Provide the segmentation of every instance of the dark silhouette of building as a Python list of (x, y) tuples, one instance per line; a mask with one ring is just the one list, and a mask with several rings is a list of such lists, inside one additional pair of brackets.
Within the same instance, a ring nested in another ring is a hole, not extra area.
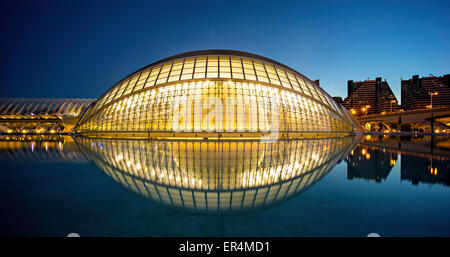
[(359, 146), (352, 150), (350, 155), (347, 156), (346, 161), (348, 163), (347, 168), (347, 178), (351, 180), (351, 179), (356, 178), (360, 178), (368, 180), (375, 180), (376, 182), (380, 182), (386, 179), (395, 163), (397, 160), (397, 154), (393, 153), (385, 152), (377, 149), (373, 149), (363, 146)]
[(353, 114), (357, 116), (386, 112), (395, 111), (398, 109), (398, 102), (389, 85), (385, 80), (383, 82), (381, 77), (379, 77), (374, 80), (369, 80), (354, 82), (353, 80), (349, 80), (347, 84), (348, 90), (348, 95), (343, 102), (343, 106)]
[(401, 180), (409, 180), (414, 185), (418, 185), (419, 183), (438, 184), (450, 185), (450, 163), (446, 160), (442, 160), (444, 161), (434, 159), (417, 157), (418, 156), (411, 156), (402, 154), (401, 163)]
[(320, 80), (318, 79), (314, 81), (315, 84), (320, 87)]
[(419, 78), (418, 74), (413, 76), (408, 80), (401, 80), (401, 94), (402, 108), (406, 110), (421, 109), (429, 108), (431, 105), (431, 96), (433, 108), (437, 107), (450, 106), (450, 74), (439, 77), (432, 76)]
[(337, 103), (342, 104), (343, 104), (343, 100), (342, 97), (334, 96), (336, 97), (332, 97), (332, 99), (336, 101)]

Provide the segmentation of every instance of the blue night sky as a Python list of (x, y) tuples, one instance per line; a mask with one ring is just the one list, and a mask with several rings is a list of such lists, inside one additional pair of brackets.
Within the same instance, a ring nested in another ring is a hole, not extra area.
[(400, 79), (410, 78), (413, 74), (439, 76), (450, 73), (450, 2), (438, 1), (296, 1), (209, 1), (148, 1), (144, 2), (130, 1), (125, 4), (96, 1), (3, 1), (0, 5), (1, 56), (0, 73), (1, 97), (97, 97), (126, 75), (150, 63), (172, 55), (188, 51), (207, 49), (228, 49), (246, 51), (265, 56), (287, 65), (312, 79), (320, 79), (322, 87), (333, 96), (347, 97), (346, 83), (350, 79), (357, 81), (381, 76), (388, 81), (400, 101)]

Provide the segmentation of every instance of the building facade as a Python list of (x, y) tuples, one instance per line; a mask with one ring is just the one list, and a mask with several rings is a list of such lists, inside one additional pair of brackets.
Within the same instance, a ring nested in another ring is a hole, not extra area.
[(343, 100), (342, 97), (336, 96), (332, 97), (332, 99), (337, 103), (342, 105), (343, 104)]
[(348, 96), (344, 100), (342, 105), (354, 115), (357, 116), (387, 112), (392, 112), (398, 110), (398, 102), (389, 85), (385, 80), (383, 82), (381, 77), (379, 77), (374, 80), (369, 80), (354, 82), (353, 80), (349, 80), (347, 84), (348, 90)]
[(432, 76), (419, 78), (418, 74), (411, 77), (413, 78), (406, 80), (401, 80), (401, 94), (402, 108), (406, 110), (423, 109), (429, 108), (448, 107), (450, 106), (450, 74), (439, 77)]
[(96, 99), (90, 98), (4, 98), (0, 98), (0, 132), (11, 134), (15, 133), (26, 134), (56, 133), (63, 132), (67, 133), (72, 131), (78, 121), (87, 109)]
[(77, 126), (76, 131), (82, 134), (103, 137), (125, 137), (155, 138), (164, 137), (211, 138), (250, 138), (264, 136), (277, 131), (277, 137), (285, 138), (322, 137), (334, 136), (340, 133), (353, 133), (356, 127), (355, 122), (349, 113), (314, 82), (289, 67), (267, 58), (244, 52), (221, 50), (207, 50), (186, 53), (170, 57), (151, 64), (127, 76), (105, 93), (86, 113)]

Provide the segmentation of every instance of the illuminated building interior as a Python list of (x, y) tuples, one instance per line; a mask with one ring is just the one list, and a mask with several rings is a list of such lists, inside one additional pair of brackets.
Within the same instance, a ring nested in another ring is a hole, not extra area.
[(354, 137), (344, 137), (325, 139), (280, 140), (275, 142), (265, 143), (254, 140), (201, 141), (195, 140), (160, 140), (110, 139), (79, 137), (76, 141), (87, 157), (109, 176), (127, 188), (142, 196), (170, 206), (209, 212), (225, 211), (239, 211), (265, 207), (288, 199), (305, 190), (325, 176), (337, 162), (343, 159), (354, 144)]
[(163, 137), (220, 138), (244, 138), (265, 135), (275, 130), (280, 131), (278, 138), (325, 137), (340, 135), (346, 135), (355, 131), (355, 122), (347, 111), (333, 100), (326, 92), (309, 79), (286, 66), (264, 57), (242, 52), (222, 50), (207, 50), (186, 53), (170, 57), (149, 65), (131, 74), (120, 81), (100, 97), (81, 119), (76, 128), (76, 132), (89, 136), (108, 137), (130, 137), (153, 138)]

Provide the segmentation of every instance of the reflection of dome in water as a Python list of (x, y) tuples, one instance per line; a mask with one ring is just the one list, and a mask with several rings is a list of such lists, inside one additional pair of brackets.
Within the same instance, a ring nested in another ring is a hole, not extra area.
[(117, 182), (141, 195), (172, 206), (198, 210), (217, 211), (236, 211), (264, 207), (287, 199), (303, 191), (319, 180), (342, 158), (352, 145), (353, 137), (280, 141), (269, 143), (263, 143), (259, 141), (158, 141), (79, 138), (77, 140), (86, 156)]
[(307, 137), (329, 137), (331, 133), (349, 133), (354, 131), (355, 123), (345, 109), (334, 101), (325, 91), (303, 75), (284, 65), (264, 57), (244, 52), (221, 50), (207, 50), (181, 54), (161, 60), (139, 70), (124, 78), (101, 96), (98, 100), (86, 113), (78, 124), (76, 131), (83, 134), (109, 137), (113, 136), (124, 137), (156, 138), (161, 137), (218, 137), (227, 138), (260, 136), (275, 130), (280, 132), (278, 137), (302, 138)]

